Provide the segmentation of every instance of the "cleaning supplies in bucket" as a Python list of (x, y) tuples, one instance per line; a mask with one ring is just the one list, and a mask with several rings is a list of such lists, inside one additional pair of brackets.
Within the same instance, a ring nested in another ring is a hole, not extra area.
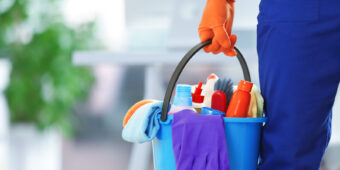
[(219, 79), (217, 75), (213, 73), (211, 74), (210, 74), (203, 89), (203, 95), (205, 96), (204, 99), (203, 106), (206, 107), (211, 107), (211, 98), (214, 92), (214, 88), (215, 84), (218, 80)]
[[(232, 83), (228, 80), (219, 79), (215, 83), (215, 88), (211, 98), (211, 107), (203, 107), (201, 110), (201, 116), (212, 116), (217, 118), (226, 113), (229, 118), (225, 118), (224, 123), (229, 122), (228, 124), (224, 124), (225, 132), (228, 141), (227, 144), (231, 151), (228, 155), (232, 158), (229, 166), (231, 170), (255, 170), (257, 166), (257, 161), (259, 140), (262, 123), (265, 122), (265, 119), (257, 118), (258, 112), (257, 106), (262, 102), (258, 102), (254, 92), (258, 89), (250, 82), (241, 80), (235, 92), (233, 93)], [(203, 143), (200, 138), (196, 140), (192, 140), (196, 131), (202, 139), (214, 139), (216, 138), (211, 138), (199, 128), (205, 125), (201, 123), (197, 124), (191, 116), (193, 114), (199, 116), (198, 114), (189, 110), (183, 110), (174, 114), (174, 119), (172, 123), (172, 133), (173, 147), (175, 158), (176, 169), (191, 169), (200, 168), (209, 169), (207, 163), (202, 160), (207, 159), (203, 156), (196, 158), (196, 154), (201, 155), (199, 147), (192, 147), (197, 145), (197, 143)], [(181, 127), (173, 128), (178, 125), (175, 124), (176, 117), (190, 117), (189, 122), (185, 121), (182, 122)], [(216, 89), (221, 89), (228, 92), (231, 97), (228, 108), (227, 107), (227, 98), (224, 92)], [(248, 145), (245, 143), (254, 140), (252, 145)], [(209, 151), (212, 151), (217, 148), (210, 146)], [(189, 145), (190, 147), (184, 147), (184, 144)], [(199, 87), (203, 86), (200, 82), (198, 86)], [(207, 117), (200, 117), (203, 119), (207, 119)], [(190, 129), (195, 129), (195, 131), (190, 131)], [(242, 150), (241, 152), (234, 148)], [(189, 156), (185, 158), (183, 155)], [(210, 96), (204, 96), (205, 98)], [(186, 137), (191, 139), (186, 139)]]
[[(177, 105), (170, 107), (174, 109), (174, 117), (163, 123), (160, 119), (161, 108), (162, 102), (158, 102), (154, 100), (147, 100), (139, 102), (128, 111), (124, 120), (123, 139), (132, 142), (144, 142), (153, 140), (155, 168), (157, 170), (170, 170), (181, 169), (188, 167), (203, 167), (209, 170), (215, 170), (217, 165), (224, 167), (227, 163), (230, 170), (255, 170), (257, 165), (259, 138), (262, 124), (267, 119), (261, 118), (247, 118), (223, 117), (225, 113), (225, 105), (228, 105), (223, 92), (215, 89), (211, 101), (211, 107), (202, 107), (201, 115), (196, 113), (191, 105), (195, 92), (191, 95), (191, 86), (187, 85), (177, 85), (176, 90), (176, 96), (174, 102)], [(234, 94), (236, 96), (238, 90), (246, 90), (252, 98), (256, 97), (256, 106), (261, 105), (261, 101), (257, 102), (259, 97), (254, 95), (260, 94), (256, 86), (251, 87), (238, 87)], [(219, 123), (206, 123), (212, 120), (218, 120), (223, 118), (224, 133), (216, 130), (221, 128), (213, 127), (207, 128), (208, 125), (220, 126)], [(223, 147), (223, 142), (228, 147), (217, 153), (228, 152), (227, 156), (215, 154), (219, 147)], [(208, 143), (217, 139), (221, 143), (214, 145), (209, 145)], [(204, 154), (200, 154), (201, 150), (203, 152), (211, 152), (212, 156), (204, 157)], [(263, 115), (259, 111), (264, 107), (257, 107), (257, 111), (256, 115)], [(245, 84), (249, 86), (250, 82), (241, 81), (240, 86)], [(217, 161), (214, 157), (226, 157)], [(200, 83), (197, 88), (204, 86)], [(229, 106), (232, 106), (234, 102), (230, 102)], [(205, 129), (207, 133), (203, 132), (201, 128)], [(191, 155), (189, 158), (182, 155)], [(201, 160), (210, 160), (208, 163)], [(216, 162), (210, 165), (211, 160)], [(191, 139), (197, 134), (195, 140)], [(214, 137), (210, 136), (214, 134), (218, 135)], [(232, 84), (227, 86), (231, 89)], [(249, 146), (249, 141), (253, 142)], [(201, 98), (205, 97), (200, 94)], [(195, 147), (198, 143), (200, 146)], [(249, 89), (253, 90), (249, 93)], [(178, 136), (175, 134), (183, 134)], [(248, 111), (253, 109), (249, 108)]]
[[(211, 91), (210, 86), (211, 88), (212, 84), (204, 85), (204, 89), (210, 89), (211, 92), (208, 93), (208, 96), (202, 96), (200, 90), (202, 86), (202, 82), (199, 82), (195, 89), (194, 93), (192, 93), (192, 97), (193, 102), (198, 100), (202, 101), (204, 99), (206, 103), (200, 104), (195, 104), (195, 110), (199, 113), (204, 108), (206, 108), (203, 114), (212, 115), (222, 115), (215, 111), (225, 112), (226, 117), (252, 117), (254, 118), (263, 116), (263, 99), (261, 94), (256, 86), (252, 83), (247, 81), (241, 80), (238, 86), (236, 86), (234, 93), (233, 82), (229, 79), (223, 78), (217, 78), (216, 74), (211, 74), (209, 77), (207, 82), (213, 79), (217, 79), (214, 86), (214, 91)], [(210, 104), (210, 107), (205, 105), (207, 102), (208, 100)], [(206, 92), (203, 94), (207, 94), (207, 90)]]
[[(227, 109), (229, 104), (229, 103), (234, 91), (233, 88), (233, 84), (231, 80), (232, 79), (223, 78), (221, 78), (216, 81), (218, 82), (216, 82), (214, 87), (215, 91), (218, 90), (222, 91), (226, 96), (227, 101), (226, 106)], [(224, 112), (226, 112), (225, 110)]]
[(226, 117), (247, 117), (250, 101), (250, 92), (252, 88), (253, 84), (253, 83), (246, 81), (241, 80), (239, 83), (237, 90), (234, 93), (232, 97), (228, 108), (226, 113)]
[(204, 96), (202, 96), (202, 88), (203, 82), (199, 82), (198, 86), (195, 89), (194, 93), (192, 93), (192, 104), (197, 113), (200, 113), (201, 112), (201, 108), (203, 107)]
[(227, 107), (226, 106), (227, 102), (227, 98), (224, 92), (223, 92), (219, 90), (218, 90), (214, 92), (212, 96), (211, 103), (211, 108), (217, 110), (218, 110), (222, 112), (226, 112)]
[(247, 115), (247, 117), (257, 117), (257, 105), (256, 98), (255, 94), (254, 87), (253, 87), (250, 93), (250, 101), (248, 110)]
[[(237, 96), (239, 89), (232, 95), (232, 84), (225, 88), (221, 85), (229, 84), (222, 81), (214, 74), (209, 77), (205, 85), (192, 86), (197, 89), (197, 93), (200, 98), (204, 98), (202, 104), (195, 105), (196, 110), (202, 109), (201, 115), (195, 112), (192, 105), (194, 94), (191, 98), (191, 87), (182, 89), (183, 94), (176, 92), (175, 98), (173, 106), (169, 109), (172, 93), (180, 74), (190, 59), (202, 48), (212, 42), (210, 40), (199, 44), (192, 48), (183, 58), (179, 63), (170, 79), (168, 87), (166, 91), (160, 115), (159, 108), (155, 108), (156, 111), (146, 109), (142, 106), (136, 106), (136, 110), (133, 114), (129, 113), (130, 117), (124, 128), (135, 126), (137, 132), (149, 133), (149, 129), (142, 126), (136, 126), (132, 124), (139, 125), (134, 120), (139, 110), (143, 110), (149, 113), (136, 117), (143, 117), (139, 121), (151, 125), (151, 136), (148, 136), (147, 140), (152, 139), (155, 170), (176, 170), (176, 166), (181, 170), (182, 165), (187, 165), (192, 167), (187, 169), (199, 169), (199, 167), (209, 170), (229, 169), (232, 170), (256, 170), (258, 161), (259, 144), (261, 133), (261, 129), (267, 118), (258, 117), (254, 118), (255, 113), (251, 114), (247, 112), (257, 111), (256, 115), (262, 115), (263, 106), (257, 107), (264, 103), (257, 100), (260, 99), (254, 88), (249, 87), (247, 100), (235, 100), (241, 102), (246, 101), (247, 109), (238, 113), (248, 115), (253, 117), (226, 117), (222, 116), (234, 105), (231, 99), (233, 95)], [(216, 163), (212, 165), (218, 165), (227, 163), (226, 159), (215, 161), (216, 156), (207, 157), (198, 150), (202, 147), (202, 151), (212, 152), (221, 145), (217, 143), (210, 145), (203, 141), (213, 141), (217, 139), (222, 139), (221, 136), (225, 138), (224, 144), (226, 143), (227, 149), (218, 150), (218, 153), (228, 151), (229, 165), (226, 169), (224, 166), (219, 167), (209, 166), (209, 160)], [(246, 63), (241, 53), (235, 48), (237, 52), (237, 57), (242, 67), (244, 77), (250, 84), (250, 74)], [(225, 128), (222, 130), (215, 131), (215, 127), (207, 128), (201, 132), (200, 128), (205, 127), (207, 121), (208, 126), (210, 119), (223, 119), (223, 124), (215, 122), (211, 124)], [(155, 116), (160, 123), (153, 125)], [(198, 135), (197, 139), (192, 141), (192, 136)], [(157, 134), (155, 138), (153, 135), (156, 130)], [(181, 99), (186, 104), (180, 104)], [(256, 106), (253, 101), (255, 95)], [(180, 123), (185, 126), (176, 126)], [(179, 129), (172, 128), (173, 125)], [(199, 89), (203, 89), (201, 94)], [(157, 125), (159, 125), (159, 129), (157, 131)], [(216, 136), (211, 138), (211, 134)], [(195, 94), (196, 89), (192, 91)], [(230, 89), (229, 93), (226, 89)], [(180, 117), (184, 119), (176, 119)], [(143, 127), (140, 129), (136, 128)]]
[(141, 143), (153, 140), (156, 136), (160, 128), (160, 123), (158, 118), (157, 117), (161, 112), (163, 103), (164, 102), (148, 100), (150, 101), (142, 101), (134, 105), (129, 111), (124, 118), (127, 122), (123, 129), (122, 134), (122, 138), (127, 141), (132, 142), (136, 142)]
[(187, 109), (195, 111), (195, 110), (192, 105), (192, 99), (191, 90), (191, 86), (189, 85), (180, 84), (176, 86), (176, 91), (175, 95), (174, 102), (170, 109), (169, 114), (173, 114), (183, 110), (185, 110)]
[(257, 112), (255, 117), (264, 117), (263, 113), (264, 101), (263, 97), (259, 89), (256, 85), (253, 85), (252, 92), (254, 92), (250, 94), (253, 95), (254, 93), (256, 100), (257, 108)]
[(222, 111), (217, 110), (207, 107), (203, 107), (201, 113), (203, 115), (217, 115), (224, 116), (225, 114), (225, 112), (220, 112)]
[[(168, 114), (174, 114), (183, 110), (190, 110), (195, 111), (199, 109), (202, 115), (224, 115), (227, 109), (226, 117), (248, 117), (258, 117), (262, 117), (263, 107), (263, 99), (257, 87), (250, 82), (241, 80), (237, 89), (233, 95), (228, 108), (226, 107), (227, 103), (227, 98), (224, 92), (216, 89), (210, 99), (211, 103), (211, 107), (199, 107), (200, 105), (196, 105), (196, 109), (194, 109), (192, 103), (197, 96), (201, 101), (206, 97), (199, 94), (203, 85), (202, 82), (199, 83), (194, 93), (191, 93), (191, 86), (189, 85), (180, 84), (176, 86), (176, 93), (174, 102)], [(133, 142), (145, 142), (153, 139), (158, 131), (159, 125), (156, 119), (157, 115), (161, 113), (161, 103), (154, 100), (146, 100), (139, 102), (132, 107), (125, 116), (123, 125), (124, 127), (122, 135), (125, 140)], [(215, 88), (229, 92), (232, 85), (229, 80), (223, 79), (216, 80)], [(196, 96), (193, 99), (192, 96)]]

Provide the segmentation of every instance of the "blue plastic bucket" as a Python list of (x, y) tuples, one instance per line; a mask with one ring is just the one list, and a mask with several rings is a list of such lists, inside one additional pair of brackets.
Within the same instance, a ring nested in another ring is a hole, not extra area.
[[(224, 118), (224, 125), (227, 143), (228, 153), (229, 158), (230, 170), (256, 170), (257, 168), (260, 143), (261, 130), (264, 122), (266, 122), (267, 118)], [(172, 124), (173, 115), (168, 115), (167, 121), (163, 123), (160, 119), (161, 126), (156, 138), (152, 142), (153, 146), (153, 150), (154, 166), (155, 170), (176, 170), (175, 161), (174, 155), (172, 147), (171, 122)]]

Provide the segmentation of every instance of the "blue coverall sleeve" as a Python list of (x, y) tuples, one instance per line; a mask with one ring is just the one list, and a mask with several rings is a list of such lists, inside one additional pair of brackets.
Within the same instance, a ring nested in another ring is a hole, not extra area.
[[(315, 0), (261, 0), (258, 29), (258, 47), (260, 84), (262, 93), (266, 102), (265, 110), (268, 120), (264, 128), (262, 137), (260, 170), (315, 170), (320, 168), (320, 162), (331, 137), (331, 127), (332, 109), (340, 79), (340, 2), (332, 0), (325, 0), (321, 1)], [(294, 7), (289, 8), (292, 3)]]

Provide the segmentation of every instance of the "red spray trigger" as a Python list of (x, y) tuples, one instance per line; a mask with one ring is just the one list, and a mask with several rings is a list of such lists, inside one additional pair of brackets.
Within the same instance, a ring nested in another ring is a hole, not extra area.
[(195, 103), (203, 103), (204, 99), (204, 96), (201, 96), (203, 82), (199, 82), (198, 87), (197, 86), (194, 93), (192, 93), (192, 101)]

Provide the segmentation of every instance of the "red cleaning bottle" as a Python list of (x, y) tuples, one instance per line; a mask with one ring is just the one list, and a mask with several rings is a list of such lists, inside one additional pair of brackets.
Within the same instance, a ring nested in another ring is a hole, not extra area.
[(241, 80), (238, 85), (238, 87), (237, 89), (232, 96), (231, 100), (230, 101), (229, 106), (226, 113), (226, 117), (247, 117), (247, 114), (249, 107), (251, 95), (250, 94), (253, 84), (253, 83), (247, 81)]
[(224, 92), (220, 91), (221, 90), (217, 90), (213, 93), (211, 103), (211, 108), (222, 112), (225, 113), (226, 111), (227, 98)]

